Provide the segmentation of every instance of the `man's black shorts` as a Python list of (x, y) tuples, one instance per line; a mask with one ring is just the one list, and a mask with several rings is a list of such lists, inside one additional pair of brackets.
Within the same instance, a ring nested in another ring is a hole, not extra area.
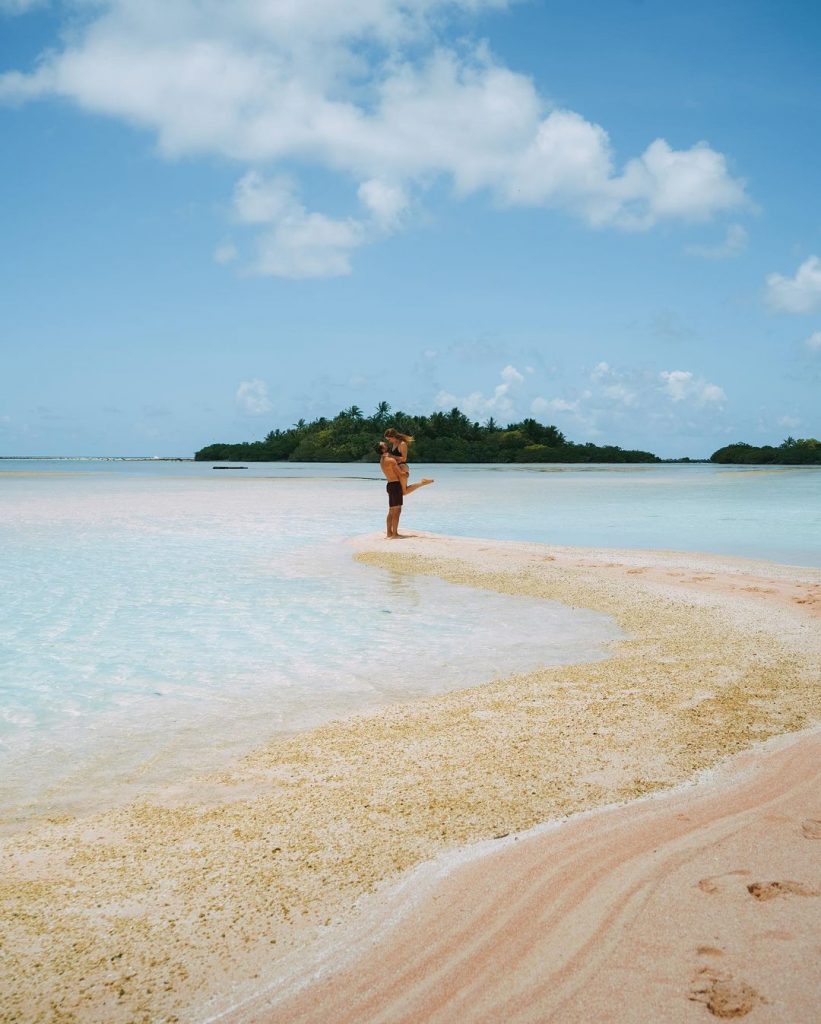
[(401, 507), (403, 504), (403, 495), (401, 482), (396, 481), (389, 481), (386, 486), (386, 490), (388, 495), (389, 507)]

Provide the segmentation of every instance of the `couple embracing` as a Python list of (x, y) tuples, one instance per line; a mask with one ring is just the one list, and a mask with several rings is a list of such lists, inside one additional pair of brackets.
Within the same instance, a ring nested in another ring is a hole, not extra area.
[(404, 496), (426, 485), (434, 483), (433, 479), (425, 478), (416, 484), (408, 485), (409, 468), (407, 464), (408, 445), (414, 440), (412, 436), (403, 434), (393, 428), (388, 428), (384, 434), (384, 439), (377, 445), (380, 456), (380, 467), (387, 481), (387, 491), (389, 508), (386, 523), (387, 539), (395, 539), (399, 537), (398, 526), (403, 504)]

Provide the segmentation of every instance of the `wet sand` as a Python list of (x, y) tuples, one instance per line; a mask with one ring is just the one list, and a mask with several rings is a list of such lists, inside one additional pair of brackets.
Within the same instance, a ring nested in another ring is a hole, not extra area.
[[(360, 561), (395, 572), (422, 572), (503, 592), (550, 598), (612, 614), (626, 634), (606, 661), (539, 670), (479, 687), (347, 719), (295, 737), (276, 741), (225, 771), (153, 794), (150, 799), (99, 815), (54, 820), (3, 841), (0, 856), (4, 951), (0, 968), (0, 1021), (203, 1021), (245, 1012), (260, 989), (281, 997), (302, 981), (316, 950), (351, 945), (353, 931), (375, 904), (391, 905), (393, 888), (412, 868), (476, 843), (508, 843), (517, 855), (523, 841), (493, 839), (576, 813), (663, 791), (770, 737), (806, 729), (819, 718), (821, 572), (762, 563), (674, 553), (593, 551), (422, 536), (391, 543), (368, 537), (357, 546)], [(738, 970), (702, 959), (692, 969), (708, 966), (716, 976), (692, 975), (696, 1002), (686, 998), (687, 1010), (711, 1017), (709, 987), (722, 986)], [(525, 952), (517, 982), (523, 1014), (549, 975), (543, 960), (530, 960)], [(818, 883), (787, 863), (769, 878), (763, 865), (738, 863), (753, 882), (786, 881), (812, 887)], [(612, 1016), (636, 1006), (606, 994), (613, 978), (603, 986), (604, 1020), (677, 1019), (671, 1016)], [(800, 957), (788, 973), (788, 985), (804, 988), (811, 953), (799, 934)], [(617, 884), (616, 854), (589, 874), (590, 886)], [(469, 984), (457, 1016), (483, 1021), (481, 984), (471, 1010)], [(790, 891), (754, 905), (816, 904), (814, 897)], [(607, 946), (607, 929), (594, 930), (583, 961)], [(503, 892), (486, 903), (504, 917), (512, 896)], [(765, 999), (773, 992), (752, 980), (745, 982)], [(648, 946), (642, 958), (648, 970), (658, 955)], [(458, 949), (453, 964), (469, 961)]]

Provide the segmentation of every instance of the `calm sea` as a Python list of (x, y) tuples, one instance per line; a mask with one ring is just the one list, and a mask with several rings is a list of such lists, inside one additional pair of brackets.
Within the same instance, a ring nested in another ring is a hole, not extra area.
[[(476, 683), (543, 664), (606, 656), (606, 642), (618, 635), (612, 621), (593, 613), (389, 573), (353, 563), (345, 539), (382, 528), (387, 500), (377, 467), (273, 464), (218, 470), (207, 463), (61, 461), (0, 461), (0, 809), (8, 820), (31, 813), (115, 800), (250, 748), (273, 734), (308, 727), (352, 710)], [(438, 482), (409, 499), (402, 517), (404, 529), (572, 545), (702, 550), (821, 566), (821, 471), (683, 466), (631, 467), (413, 466)]]

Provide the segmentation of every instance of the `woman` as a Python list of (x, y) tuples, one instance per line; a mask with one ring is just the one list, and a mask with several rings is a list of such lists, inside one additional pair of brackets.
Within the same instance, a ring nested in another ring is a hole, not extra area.
[(398, 469), (406, 485), (409, 475), (409, 467), (407, 463), (408, 445), (414, 441), (413, 436), (401, 433), (394, 428), (387, 428), (384, 433), (384, 436), (391, 448), (391, 453), (396, 460)]

